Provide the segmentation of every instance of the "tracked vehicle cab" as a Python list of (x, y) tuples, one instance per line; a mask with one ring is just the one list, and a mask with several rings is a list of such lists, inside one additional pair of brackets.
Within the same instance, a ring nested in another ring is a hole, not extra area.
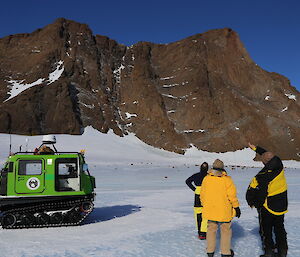
[(56, 139), (54, 136), (44, 136), (42, 145), (33, 152), (18, 152), (9, 156), (1, 172), (0, 181), (0, 199), (1, 225), (5, 228), (34, 227), (49, 226), (72, 225), (78, 224), (92, 211), (94, 198), (95, 178), (90, 175), (84, 156), (84, 152), (58, 152), (55, 147)]

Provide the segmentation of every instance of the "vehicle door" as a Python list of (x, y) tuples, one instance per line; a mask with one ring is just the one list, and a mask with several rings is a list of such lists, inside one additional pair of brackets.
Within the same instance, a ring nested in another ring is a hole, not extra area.
[(80, 191), (79, 169), (79, 162), (78, 158), (57, 158), (55, 162), (56, 170), (56, 191)]
[(44, 160), (42, 159), (32, 159), (28, 160), (24, 159), (19, 159), (17, 162), (16, 169), (15, 192), (21, 194), (28, 194), (41, 193), (44, 191), (45, 187), (45, 171), (44, 166), (45, 168)]

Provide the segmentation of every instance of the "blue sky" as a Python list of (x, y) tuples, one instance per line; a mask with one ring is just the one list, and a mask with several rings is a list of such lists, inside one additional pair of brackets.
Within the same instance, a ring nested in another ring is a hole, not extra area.
[(88, 24), (95, 34), (105, 35), (125, 45), (131, 45), (140, 41), (148, 41), (156, 43), (167, 43), (179, 40), (198, 33), (202, 33), (211, 29), (229, 27), (239, 33), (241, 39), (253, 60), (260, 66), (268, 71), (280, 73), (290, 79), (292, 85), (300, 91), (300, 1), (296, 0), (188, 0), (154, 0), (150, 1), (136, 0), (128, 1), (86, 0), (11, 0), (9, 1), (1, 1), (0, 30), (0, 37), (18, 33), (29, 33), (48, 24), (53, 22), (56, 18), (63, 17)]

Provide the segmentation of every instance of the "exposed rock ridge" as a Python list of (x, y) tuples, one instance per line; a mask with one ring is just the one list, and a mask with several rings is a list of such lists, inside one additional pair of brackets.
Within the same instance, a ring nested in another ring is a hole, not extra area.
[(182, 153), (192, 145), (207, 151), (218, 152), (233, 151), (245, 147), (248, 141), (264, 146), (286, 159), (300, 159), (300, 94), (290, 83), (288, 79), (276, 73), (270, 73), (260, 68), (250, 57), (240, 40), (236, 32), (228, 28), (212, 30), (202, 34), (198, 34), (170, 44), (156, 44), (142, 41), (128, 48), (107, 37), (93, 34), (87, 25), (78, 23), (61, 18), (49, 25), (32, 33), (13, 35), (0, 39), (0, 132), (24, 134), (37, 134), (60, 133), (80, 134), (86, 126), (90, 125), (104, 133), (111, 129), (120, 136), (133, 132), (143, 141), (153, 146)]

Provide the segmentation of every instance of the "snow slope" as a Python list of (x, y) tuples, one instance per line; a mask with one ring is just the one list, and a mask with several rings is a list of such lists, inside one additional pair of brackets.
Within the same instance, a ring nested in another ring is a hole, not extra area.
[[(216, 155), (202, 152), (192, 149), (184, 156), (171, 153), (148, 146), (137, 139), (132, 135), (122, 138), (117, 137), (111, 133), (104, 135), (88, 127), (84, 136), (57, 135), (57, 146), (58, 150), (70, 151), (86, 149), (86, 156), (92, 173), (96, 178), (97, 183), (95, 209), (82, 226), (54, 228), (14, 230), (0, 230), (0, 257), (84, 257), (88, 256), (115, 257), (205, 257), (205, 241), (199, 241), (196, 237), (196, 231), (193, 216), (193, 193), (184, 183), (185, 179), (199, 169), (196, 165), (206, 160), (211, 164)], [(260, 164), (251, 161), (254, 156), (252, 152), (245, 150), (240, 152), (225, 154), (219, 157), (228, 164), (235, 165), (227, 167), (228, 173), (232, 176), (237, 187), (242, 213), (242, 218), (233, 220), (233, 238), (232, 245), (238, 257), (254, 257), (261, 255), (257, 215), (256, 211), (249, 208), (244, 198), (245, 192), (251, 178), (258, 172), (258, 168), (237, 167), (236, 165), (260, 166)], [(300, 237), (299, 233), (300, 217), (299, 197), (300, 191), (300, 169), (299, 168), (287, 168), (286, 173), (289, 189), (289, 211), (286, 217), (286, 228), (288, 233), (289, 249), (289, 256), (300, 256)], [(12, 140), (12, 150), (16, 152), (22, 143), (24, 149), (33, 149), (41, 144), (41, 136), (30, 137), (26, 147), (26, 137), (13, 135)], [(9, 150), (9, 135), (0, 135), (0, 159), (4, 161)], [(293, 162), (294, 166), (300, 165)]]
[[(157, 163), (192, 164), (198, 164), (204, 161), (211, 163), (217, 158), (223, 160), (226, 165), (235, 165), (253, 167), (251, 166), (260, 167), (263, 165), (259, 162), (253, 161), (255, 154), (253, 151), (247, 148), (233, 152), (221, 153), (213, 153), (202, 151), (192, 147), (183, 155), (178, 154), (155, 148), (142, 142), (133, 133), (123, 137), (116, 136), (111, 130), (108, 134), (104, 134), (90, 127), (86, 127), (83, 135), (79, 136), (69, 135), (56, 135), (57, 140), (56, 149), (64, 151), (78, 151), (85, 148), (87, 159), (90, 161), (104, 164), (105, 163), (123, 164), (124, 163)], [(41, 144), (42, 140), (42, 136), (33, 136), (29, 137), (16, 135), (12, 135), (12, 152), (17, 152), (22, 144), (22, 151), (33, 151), (33, 149)], [(0, 134), (0, 142), (1, 146), (0, 160), (5, 159), (9, 152), (9, 135), (5, 134)], [(300, 162), (294, 161), (284, 161), (286, 167), (300, 168)]]

